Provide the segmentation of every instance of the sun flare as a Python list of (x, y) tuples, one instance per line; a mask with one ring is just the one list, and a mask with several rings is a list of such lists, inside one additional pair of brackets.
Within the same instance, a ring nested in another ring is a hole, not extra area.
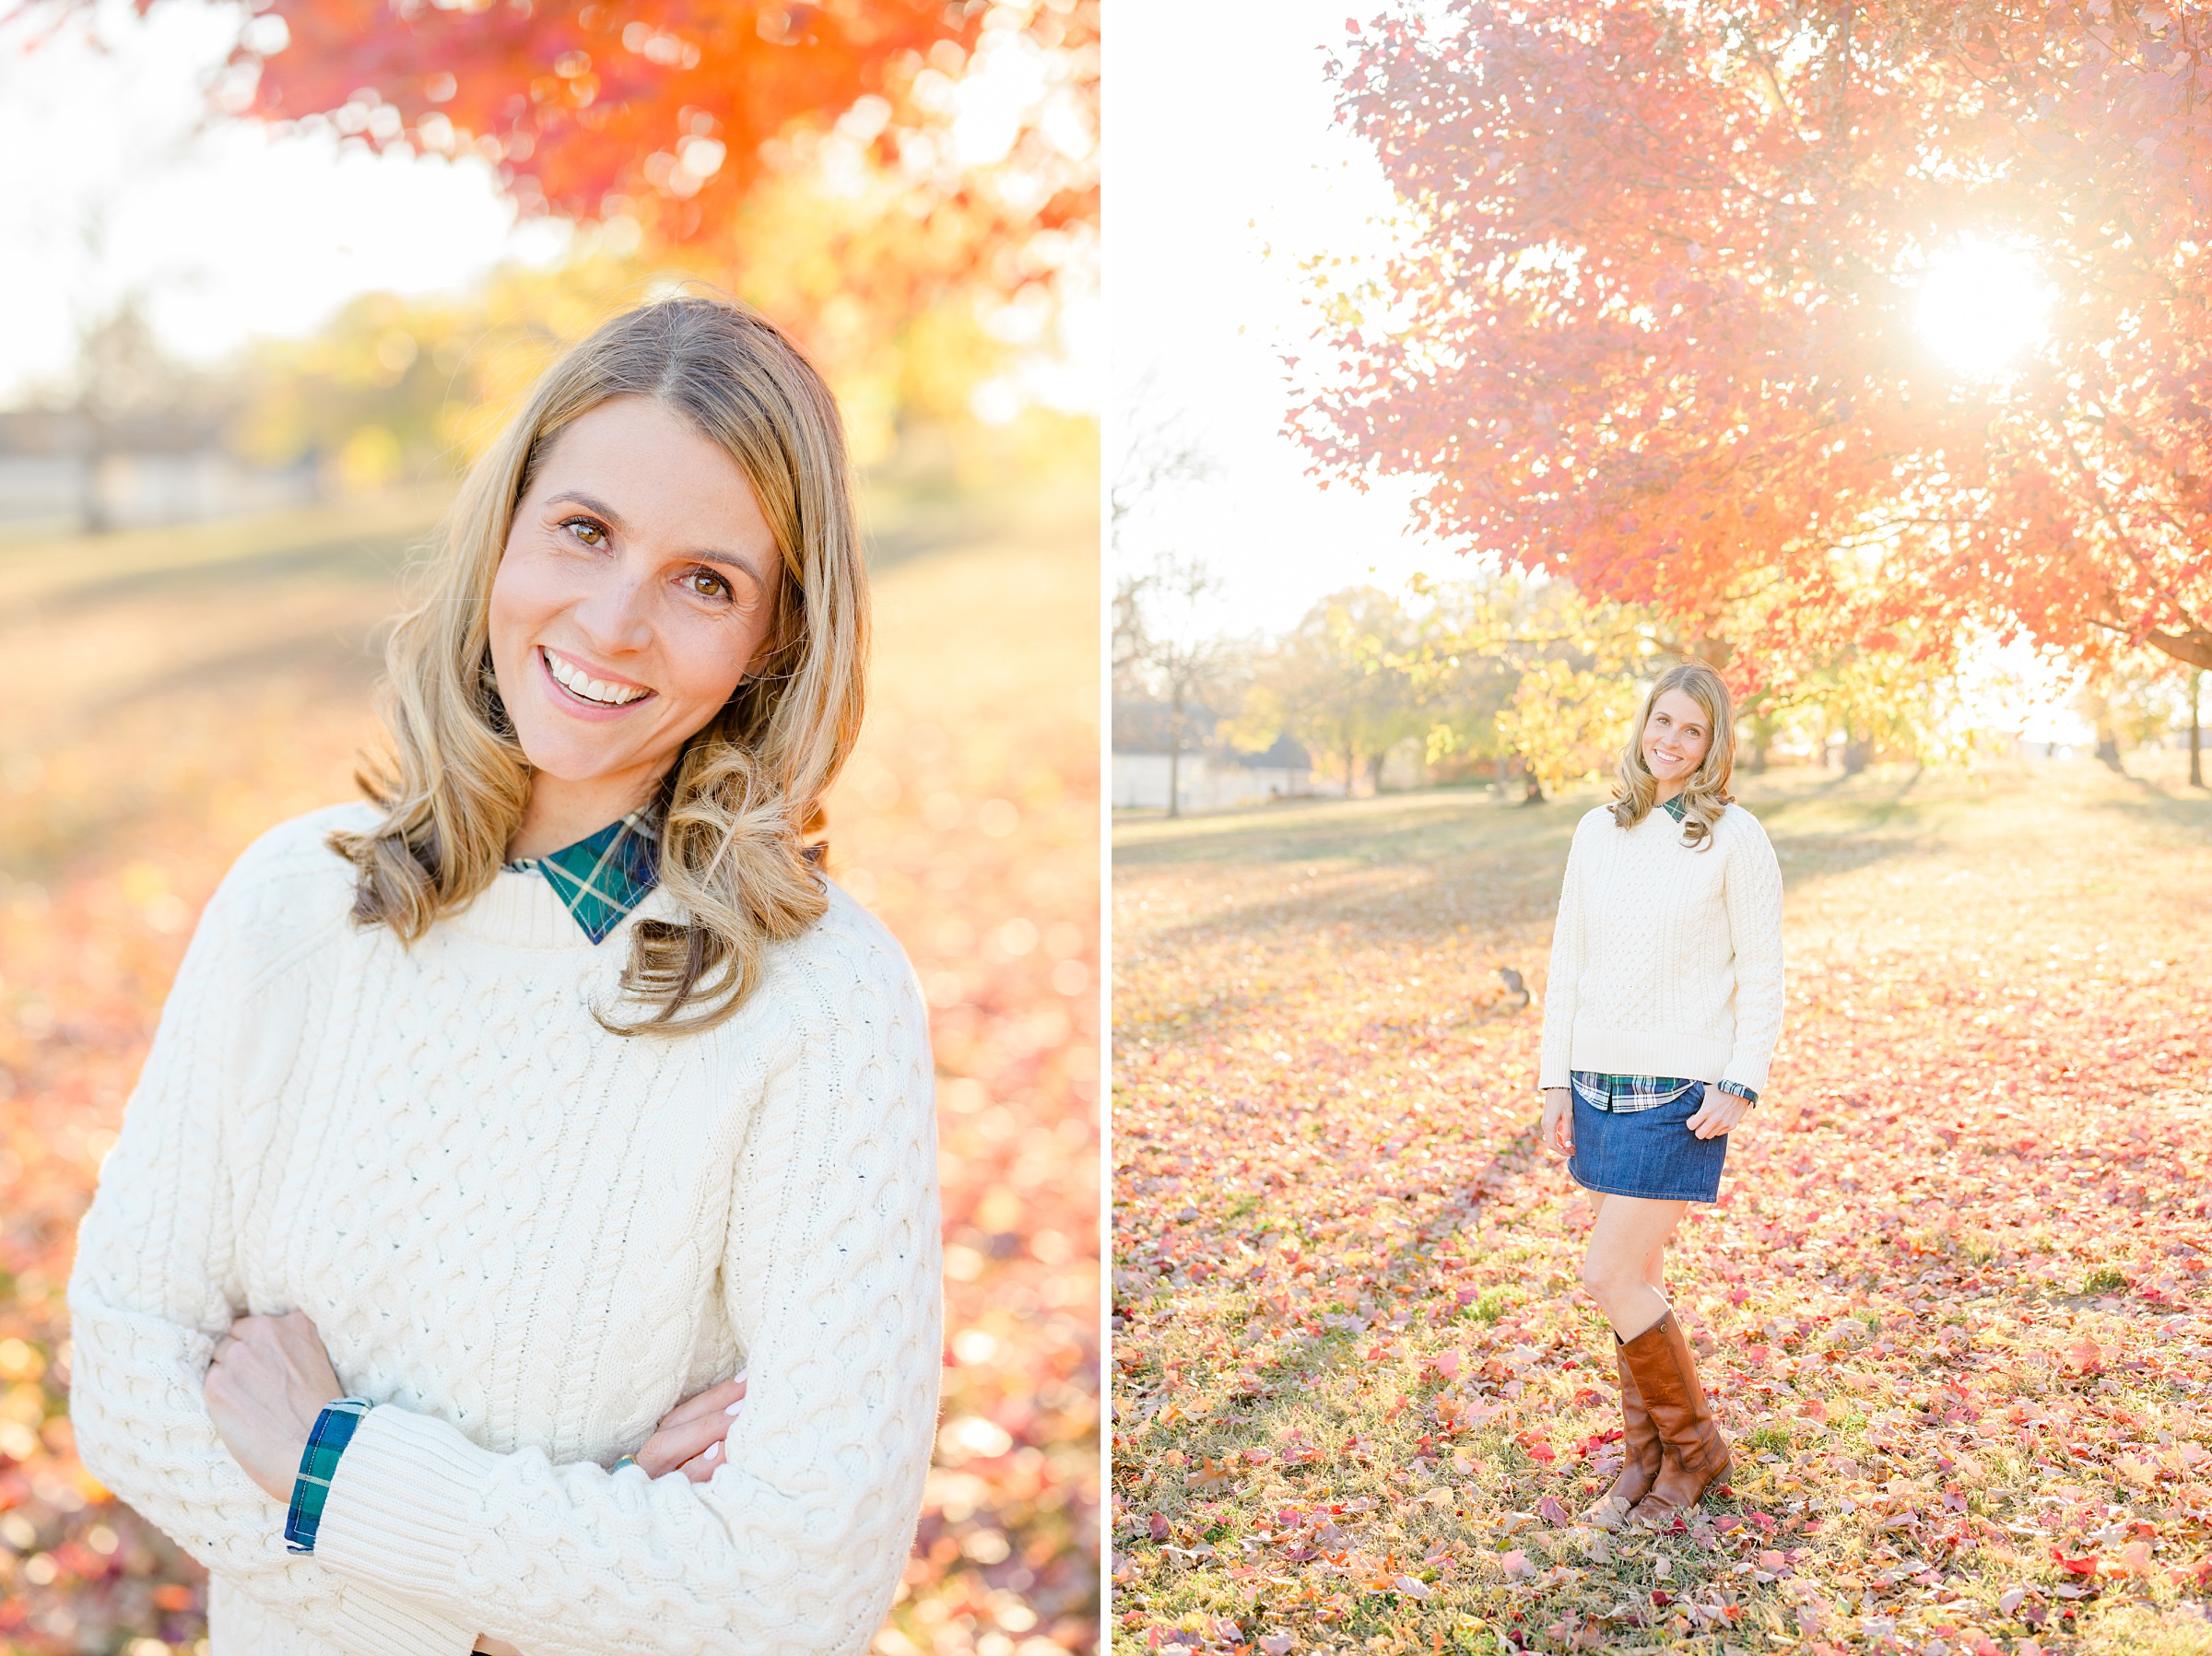
[(1957, 242), (1929, 257), (1920, 286), (1916, 319), (1918, 331), (1946, 365), (1964, 379), (1999, 379), (2045, 337), (2053, 292), (2031, 252), (2016, 244), (1970, 238)]

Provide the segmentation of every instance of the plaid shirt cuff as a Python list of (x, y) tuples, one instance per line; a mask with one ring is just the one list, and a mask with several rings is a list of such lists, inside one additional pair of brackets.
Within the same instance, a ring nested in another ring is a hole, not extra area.
[(1716, 1084), (1719, 1089), (1742, 1098), (1753, 1105), (1757, 1105), (1759, 1095), (1755, 1090), (1740, 1083), (1727, 1080), (1722, 1080)]
[(300, 1466), (289, 1504), (285, 1532), (288, 1553), (312, 1554), (331, 1482), (340, 1460), (361, 1418), (373, 1405), (368, 1399), (348, 1396), (324, 1407), (312, 1427)]

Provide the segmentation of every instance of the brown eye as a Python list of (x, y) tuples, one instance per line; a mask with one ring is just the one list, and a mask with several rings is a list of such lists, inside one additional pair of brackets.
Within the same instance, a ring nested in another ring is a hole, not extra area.
[(723, 578), (709, 570), (695, 570), (684, 579), (696, 595), (712, 598), (728, 595), (730, 589)]
[(606, 532), (603, 526), (588, 519), (578, 518), (566, 521), (563, 525), (586, 545), (595, 548), (605, 544)]

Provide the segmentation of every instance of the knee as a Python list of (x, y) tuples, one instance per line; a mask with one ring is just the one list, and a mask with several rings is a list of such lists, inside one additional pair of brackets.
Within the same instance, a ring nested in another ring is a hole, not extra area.
[(1631, 1286), (1631, 1280), (1641, 1281), (1636, 1274), (1624, 1272), (1612, 1263), (1592, 1259), (1584, 1261), (1580, 1276), (1581, 1285), (1585, 1292), (1601, 1306), (1611, 1303)]

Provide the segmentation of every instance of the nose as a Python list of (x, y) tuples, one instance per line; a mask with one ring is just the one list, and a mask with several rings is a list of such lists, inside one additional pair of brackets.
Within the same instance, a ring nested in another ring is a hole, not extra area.
[(590, 648), (606, 654), (630, 652), (644, 650), (652, 643), (651, 583), (644, 576), (632, 574), (624, 563), (604, 569), (599, 578), (570, 613)]

